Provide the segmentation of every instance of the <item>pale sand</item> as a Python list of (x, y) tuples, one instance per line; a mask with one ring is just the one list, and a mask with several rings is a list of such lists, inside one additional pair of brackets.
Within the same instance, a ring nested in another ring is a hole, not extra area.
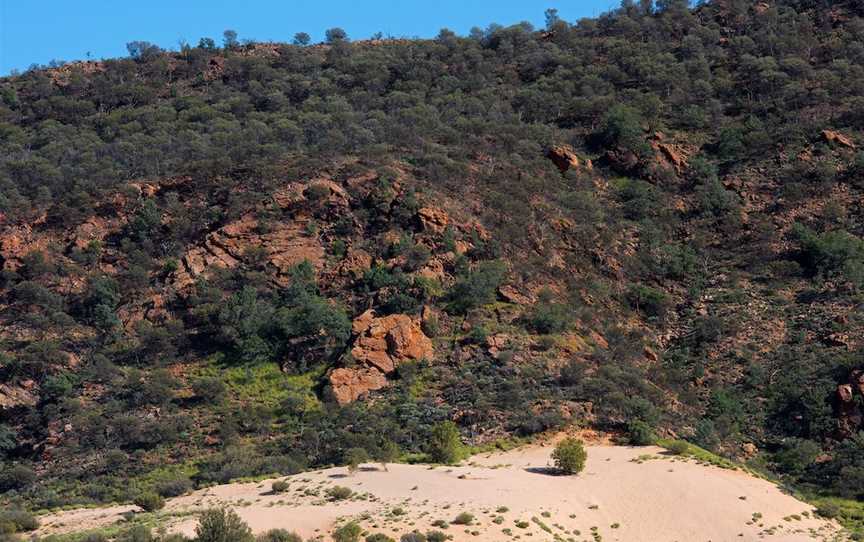
[[(299, 532), (304, 538), (321, 537), (327, 541), (333, 526), (355, 518), (368, 532), (382, 532), (398, 540), (401, 535), (416, 529), (428, 531), (435, 520), (451, 520), (463, 510), (472, 513), (476, 518), (472, 526), (450, 525), (445, 531), (456, 541), (496, 542), (516, 539), (536, 541), (594, 540), (595, 531), (603, 541), (648, 542), (710, 542), (761, 540), (786, 541), (845, 540), (836, 523), (815, 518), (812, 507), (782, 492), (777, 486), (739, 471), (725, 470), (670, 456), (654, 447), (588, 446), (587, 468), (579, 476), (553, 476), (546, 472), (552, 446), (534, 445), (511, 451), (477, 456), (457, 467), (390, 464), (388, 472), (373, 464), (348, 477), (343, 467), (285, 477), (291, 488), (284, 494), (270, 495), (271, 481), (222, 485), (170, 500), (164, 511), (171, 531), (194, 535), (196, 520), (194, 514), (170, 517), (212, 506), (230, 506), (257, 532), (279, 527)], [(122, 507), (69, 511), (43, 517), (39, 535), (74, 531), (113, 524), (134, 507)], [(335, 485), (345, 486), (368, 497), (340, 502), (326, 502), (323, 489)], [(516, 527), (518, 519), (530, 523), (527, 528)], [(405, 510), (403, 515), (391, 514), (396, 506)], [(641, 462), (636, 460), (647, 453), (655, 457)], [(497, 515), (504, 519), (498, 524), (492, 521)], [(497, 513), (499, 507), (507, 507), (509, 511)], [(309, 489), (320, 495), (305, 494)]]

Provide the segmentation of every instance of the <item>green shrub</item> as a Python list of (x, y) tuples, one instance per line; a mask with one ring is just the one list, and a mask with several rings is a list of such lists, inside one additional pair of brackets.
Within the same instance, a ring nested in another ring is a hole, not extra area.
[(369, 455), (365, 449), (357, 447), (349, 448), (343, 455), (343, 460), (348, 468), (349, 472), (353, 473), (357, 471), (362, 463), (368, 461)]
[(495, 301), (497, 290), (505, 278), (507, 270), (506, 265), (499, 261), (481, 262), (474, 270), (470, 270), (460, 275), (449, 293), (449, 310), (456, 314), (464, 314), (473, 309)]
[(334, 486), (327, 489), (326, 492), (327, 497), (331, 500), (336, 501), (349, 499), (353, 495), (353, 491), (349, 488), (342, 486)]
[(427, 537), (423, 533), (416, 531), (404, 534), (400, 538), (400, 542), (427, 542)]
[(213, 404), (221, 403), (224, 400), (227, 390), (225, 383), (221, 379), (214, 377), (202, 377), (195, 380), (192, 384), (193, 391), (197, 397), (203, 401)]
[(775, 454), (773, 459), (778, 469), (782, 472), (793, 474), (799, 474), (812, 464), (822, 452), (821, 446), (816, 442), (810, 440), (800, 439), (792, 439), (785, 444), (784, 448)]
[(276, 480), (271, 485), (271, 489), (273, 493), (282, 493), (286, 492), (289, 488), (289, 483), (284, 480)]
[(11, 525), (13, 532), (22, 532), (36, 530), (39, 526), (39, 520), (30, 513), (22, 509), (16, 508), (9, 508), (0, 511), (0, 525)]
[(154, 538), (150, 528), (143, 525), (137, 525), (123, 532), (116, 538), (116, 542), (154, 542)]
[(652, 317), (663, 318), (668, 308), (668, 296), (663, 292), (653, 288), (642, 285), (632, 285), (626, 295), (627, 300), (631, 307), (642, 312), (647, 316)]
[(15, 465), (0, 471), (0, 493), (11, 490), (20, 490), (29, 486), (35, 482), (36, 478), (35, 472), (30, 468), (23, 465)]
[(551, 291), (545, 290), (540, 293), (538, 301), (534, 306), (528, 316), (528, 325), (530, 329), (539, 334), (545, 334), (560, 333), (566, 331), (573, 324), (574, 318), (572, 311), (566, 304), (553, 302)]
[(449, 464), (455, 463), (461, 460), (464, 454), (464, 449), (462, 445), (458, 428), (452, 421), (445, 421), (437, 424), (433, 427), (428, 445), (429, 455), (432, 461), (440, 463)]
[(194, 483), (187, 477), (177, 477), (158, 481), (155, 485), (155, 489), (158, 494), (159, 495), (166, 498), (175, 497), (188, 493), (194, 489)]
[(260, 534), (256, 538), (256, 542), (303, 542), (302, 537), (295, 533), (290, 532), (284, 529), (272, 529)]
[(431, 530), (426, 533), (427, 542), (445, 542), (451, 538), (451, 536), (444, 533), (440, 531), (435, 530)]
[(574, 438), (566, 438), (557, 444), (552, 454), (552, 458), (556, 467), (562, 472), (569, 475), (577, 474), (583, 470), (587, 457), (587, 453), (584, 448), (582, 441)]
[(335, 542), (358, 542), (362, 533), (362, 529), (356, 522), (350, 522), (339, 528), (333, 533), (332, 537)]
[(395, 542), (395, 540), (388, 536), (382, 533), (375, 533), (370, 535), (365, 538), (365, 542)]
[(634, 420), (628, 424), (628, 436), (630, 444), (638, 446), (644, 446), (654, 444), (657, 438), (656, 434), (651, 426), (642, 420)]
[(133, 500), (134, 504), (146, 512), (151, 512), (159, 510), (165, 506), (165, 499), (156, 493), (147, 492), (139, 495)]
[(675, 455), (684, 455), (688, 453), (690, 449), (689, 444), (685, 441), (679, 440), (675, 440), (665, 445), (666, 449)]
[(473, 514), (466, 512), (462, 512), (453, 519), (451, 523), (457, 525), (468, 525), (472, 524), (475, 518)]
[(233, 510), (221, 509), (210, 509), (201, 514), (196, 530), (196, 542), (253, 542), (254, 538), (249, 527)]
[(831, 502), (822, 502), (816, 509), (816, 513), (820, 516), (827, 519), (832, 519), (836, 518), (841, 515), (842, 511), (841, 507)]

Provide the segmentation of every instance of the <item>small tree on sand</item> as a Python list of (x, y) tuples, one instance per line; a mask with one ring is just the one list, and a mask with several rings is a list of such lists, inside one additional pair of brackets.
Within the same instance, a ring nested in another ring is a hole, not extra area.
[(355, 447), (347, 450), (344, 454), (344, 459), (350, 474), (354, 474), (359, 468), (361, 464), (368, 460), (368, 453), (364, 448)]
[(582, 441), (575, 438), (566, 438), (557, 444), (552, 454), (552, 458), (556, 466), (562, 473), (570, 475), (577, 474), (583, 470), (587, 457), (587, 453), (584, 448)]

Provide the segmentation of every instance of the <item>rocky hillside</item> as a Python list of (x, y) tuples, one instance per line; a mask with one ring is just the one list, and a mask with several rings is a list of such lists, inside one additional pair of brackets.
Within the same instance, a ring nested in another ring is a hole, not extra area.
[(321, 45), (212, 43), (167, 52), (144, 42), (129, 43), (130, 58), (40, 68), (0, 80), (0, 490), (3, 501), (30, 508), (129, 500), (144, 490), (175, 496), (201, 484), (343, 462), (352, 449), (380, 457), (428, 453), (437, 429), (455, 421), (466, 444), (479, 445), (577, 423), (610, 430), (637, 444), (674, 436), (767, 470), (811, 492), (861, 499), (864, 480), (863, 240), (864, 160), (864, 10), (858, 1), (787, 0), (757, 3), (715, 0), (692, 10), (682, 1), (629, 3), (596, 19), (565, 22), (550, 10), (546, 29), (491, 26), (463, 38), (443, 29), (436, 39), (351, 41), (336, 31)]

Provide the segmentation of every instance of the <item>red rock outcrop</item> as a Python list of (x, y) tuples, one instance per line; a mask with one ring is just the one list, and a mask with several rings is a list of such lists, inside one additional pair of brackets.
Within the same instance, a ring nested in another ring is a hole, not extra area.
[(378, 370), (371, 368), (356, 369), (348, 368), (340, 368), (332, 371), (329, 376), (330, 385), (332, 390), (333, 396), (339, 404), (344, 404), (349, 403), (357, 400), (370, 391), (378, 390), (387, 386), (388, 382), (386, 376)]
[(430, 358), (433, 353), (432, 341), (424, 334), (419, 321), (405, 314), (396, 314), (377, 318), (372, 310), (368, 310), (356, 318), (352, 324), (352, 331), (355, 336), (351, 354), (358, 367), (337, 369), (330, 372), (329, 379), (334, 398), (341, 403), (351, 402), (371, 390), (379, 389), (387, 385), (386, 375), (393, 373), (400, 364), (406, 361)]
[(294, 220), (275, 223), (267, 233), (259, 233), (258, 222), (252, 215), (246, 215), (240, 219), (208, 234), (203, 244), (190, 249), (182, 259), (182, 266), (175, 274), (174, 283), (177, 288), (182, 289), (193, 283), (196, 277), (202, 275), (207, 276), (208, 269), (212, 267), (233, 268), (250, 255), (250, 249), (260, 247), (267, 263), (275, 267), (278, 274), (283, 277), (290, 267), (305, 260), (309, 260), (313, 265), (320, 266), (324, 256), (324, 248), (316, 237), (308, 235), (305, 230), (307, 222), (303, 220)]
[(851, 138), (839, 132), (831, 130), (824, 130), (820, 133), (823, 139), (830, 144), (834, 144), (851, 149), (857, 148), (857, 146)]
[(392, 373), (398, 365), (407, 360), (420, 360), (431, 356), (433, 349), (431, 340), (422, 332), (419, 322), (404, 314), (397, 314), (376, 318), (373, 311), (369, 310), (362, 314), (354, 323), (352, 329), (357, 335), (351, 353), (354, 359), (363, 364), (374, 367), (387, 374)]
[(547, 151), (546, 155), (558, 168), (562, 173), (572, 169), (578, 169), (584, 165), (585, 169), (590, 170), (594, 168), (591, 160), (581, 160), (573, 148), (567, 145), (554, 145)]
[(425, 207), (418, 210), (417, 215), (420, 222), (421, 226), (424, 231), (439, 234), (443, 233), (446, 229), (450, 222), (448, 214), (444, 211), (440, 209), (432, 207)]

